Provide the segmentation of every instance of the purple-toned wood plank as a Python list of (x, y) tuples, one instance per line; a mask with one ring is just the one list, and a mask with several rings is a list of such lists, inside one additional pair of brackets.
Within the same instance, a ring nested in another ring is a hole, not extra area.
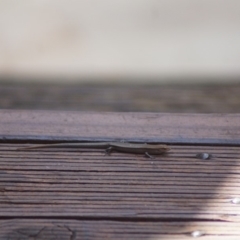
[(42, 140), (57, 141), (96, 141), (121, 140), (141, 142), (158, 142), (188, 144), (231, 144), (236, 145), (240, 144), (240, 114), (183, 114), (149, 113), (112, 113), (53, 111), (0, 110), (0, 140), (33, 140), (38, 141)]

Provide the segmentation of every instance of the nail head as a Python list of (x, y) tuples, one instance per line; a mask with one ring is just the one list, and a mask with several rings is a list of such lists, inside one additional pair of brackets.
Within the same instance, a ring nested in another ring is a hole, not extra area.
[(204, 232), (197, 230), (198, 231), (193, 231), (191, 234), (192, 237), (196, 238), (204, 235)]
[(207, 153), (199, 153), (195, 156), (199, 159), (206, 160), (211, 158), (211, 154)]
[(232, 201), (231, 202), (234, 204), (240, 204), (240, 198), (234, 198), (230, 200)]

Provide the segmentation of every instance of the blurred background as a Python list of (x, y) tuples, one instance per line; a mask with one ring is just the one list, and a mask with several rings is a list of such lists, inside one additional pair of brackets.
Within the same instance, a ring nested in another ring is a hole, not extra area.
[(185, 0), (55, 0), (48, 1), (41, 0), (0, 0), (0, 108), (9, 109), (28, 109), (114, 111), (182, 112), (239, 112), (240, 98), (240, 0), (203, 0), (199, 1)]

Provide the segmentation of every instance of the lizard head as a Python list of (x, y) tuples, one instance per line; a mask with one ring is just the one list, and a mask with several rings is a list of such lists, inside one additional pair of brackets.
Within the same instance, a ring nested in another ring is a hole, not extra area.
[(157, 145), (152, 145), (151, 150), (149, 150), (149, 153), (156, 154), (162, 154), (169, 151), (170, 149), (171, 148), (166, 145), (161, 145), (155, 146)]
[(170, 147), (166, 145), (163, 145), (159, 148), (158, 149), (159, 153), (162, 153), (170, 151)]

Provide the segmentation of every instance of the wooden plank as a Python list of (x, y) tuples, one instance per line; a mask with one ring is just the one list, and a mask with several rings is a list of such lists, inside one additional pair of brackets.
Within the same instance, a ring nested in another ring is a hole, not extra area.
[[(240, 205), (234, 203), (233, 199), (240, 198), (240, 149), (238, 136), (239, 130), (238, 115), (198, 115), (140, 114), (124, 114), (108, 113), (104, 114), (71, 112), (67, 113), (54, 112), (0, 111), (0, 130), (1, 134), (0, 153), (0, 239), (66, 239), (70, 240), (85, 239), (189, 239), (195, 230), (203, 233), (201, 239), (209, 240), (226, 239), (235, 240), (240, 238)], [(168, 154), (157, 156), (151, 160), (140, 154), (113, 153), (109, 156), (105, 155), (104, 150), (88, 149), (53, 148), (25, 150), (19, 151), (19, 147), (30, 146), (37, 142), (46, 141), (61, 141), (72, 140), (87, 141), (92, 139), (96, 141), (124, 139), (140, 142), (147, 140), (154, 142), (165, 142), (172, 146)], [(207, 153), (211, 155), (210, 159), (204, 160), (197, 157), (197, 153)]]
[[(174, 145), (168, 154), (149, 159), (141, 155), (121, 153), (113, 153), (109, 156), (105, 155), (103, 150), (89, 149), (72, 149), (66, 148), (56, 149), (52, 148), (27, 150), (18, 151), (17, 149), (26, 145), (22, 143), (14, 144), (0, 144), (0, 204), (1, 217), (14, 217), (19, 216), (34, 217), (99, 218), (115, 218), (140, 219), (145, 218), (155, 220), (170, 219), (199, 219), (236, 221), (240, 216), (236, 212), (240, 211), (240, 205), (231, 203), (233, 198), (240, 197), (240, 190), (239, 186), (240, 180), (240, 166), (239, 161), (240, 147), (224, 146), (203, 146), (199, 145), (189, 146)], [(198, 152), (207, 152), (213, 155), (210, 160), (203, 160), (196, 157)]]
[(97, 239), (132, 239), (130, 240), (139, 239), (160, 240), (171, 239), (175, 240), (182, 239), (191, 239), (193, 233), (197, 231), (201, 233), (202, 235), (200, 239), (207, 240), (223, 240), (227, 239), (234, 240), (239, 240), (239, 223), (223, 222), (205, 222), (201, 221), (197, 222), (188, 222), (190, 221), (182, 222), (177, 221), (167, 222), (144, 222), (104, 221), (68, 220), (46, 219), (23, 219), (4, 220), (0, 220), (0, 237), (2, 240), (17, 239), (44, 239), (48, 240), (52, 239), (65, 240), (78, 240), (86, 239), (90, 240)]
[(8, 109), (57, 110), (93, 111), (128, 112), (158, 112), (187, 113), (239, 113), (240, 103), (240, 84), (236, 82), (232, 83), (227, 80), (225, 84), (222, 83), (218, 84), (209, 82), (204, 84), (200, 79), (198, 83), (190, 84), (192, 83), (179, 84), (175, 83), (157, 84), (149, 84), (147, 80), (145, 84), (134, 84), (129, 81), (126, 85), (120, 81), (113, 84), (109, 83), (90, 83), (86, 84), (80, 83), (71, 84), (66, 80), (66, 84), (57, 82), (57, 83), (50, 82), (48, 83), (40, 81), (28, 82), (14, 82), (9, 79), (4, 82), (1, 78), (0, 87), (0, 109)]
[(64, 112), (36, 111), (22, 111), (0, 110), (0, 140), (5, 141), (11, 140), (15, 141), (19, 140), (24, 141), (93, 141), (124, 140), (138, 142), (161, 142), (179, 144), (225, 144), (240, 145), (240, 122), (239, 120), (240, 114), (178, 114), (144, 113), (102, 113)]

